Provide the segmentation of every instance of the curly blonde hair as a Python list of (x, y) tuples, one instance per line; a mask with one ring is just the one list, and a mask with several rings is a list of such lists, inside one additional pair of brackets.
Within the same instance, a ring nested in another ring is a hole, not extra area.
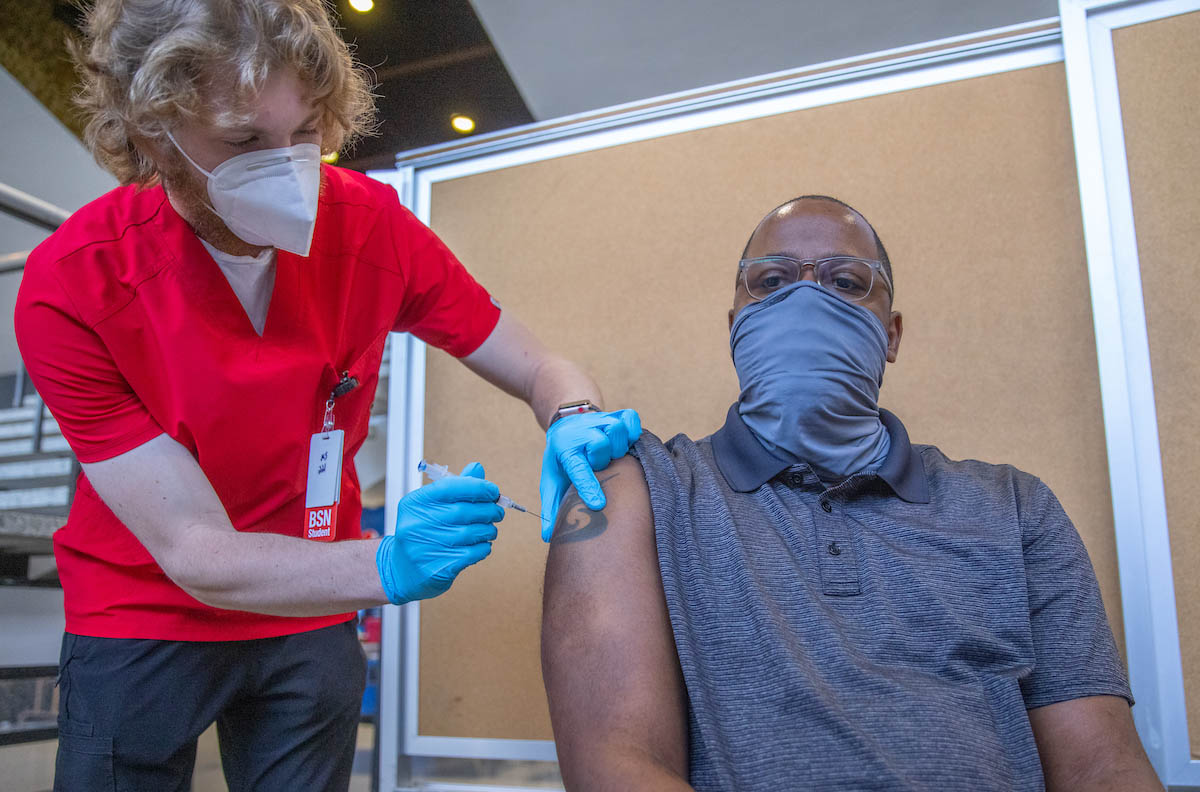
[(375, 105), (366, 70), (354, 62), (349, 48), (330, 21), (334, 11), (326, 0), (97, 0), (87, 12), (84, 40), (70, 45), (83, 83), (76, 100), (86, 119), (84, 139), (99, 163), (124, 183), (151, 184), (158, 176), (157, 166), (137, 144), (138, 140), (165, 142), (165, 132), (182, 119), (198, 119), (230, 126), (249, 122), (254, 99), (271, 69), (282, 66), (294, 69), (324, 112), (318, 124), (324, 153), (334, 152), (375, 129)]

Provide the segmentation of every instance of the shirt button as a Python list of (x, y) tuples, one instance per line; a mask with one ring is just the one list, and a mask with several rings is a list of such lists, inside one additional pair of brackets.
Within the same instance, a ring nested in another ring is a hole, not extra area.
[(832, 505), (826, 501), (821, 501), (821, 508), (827, 513), (832, 513)]
[(794, 487), (803, 485), (803, 475), (799, 473), (792, 473), (787, 476), (787, 484)]
[(827, 548), (829, 554), (833, 556), (837, 556), (841, 554), (842, 551), (840, 547), (837, 542), (831, 542)]

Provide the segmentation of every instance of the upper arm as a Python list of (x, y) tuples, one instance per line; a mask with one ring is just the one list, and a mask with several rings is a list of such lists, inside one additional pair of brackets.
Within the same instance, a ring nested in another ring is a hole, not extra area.
[(15, 310), (14, 327), (22, 358), (36, 389), (56, 419), (63, 434), (81, 463), (89, 463), (116, 456), (143, 443), (163, 431), (125, 378), (103, 340), (77, 313), (70, 299), (50, 272), (35, 266), (22, 283)]
[(462, 361), (470, 370), (490, 383), (511, 395), (529, 400), (538, 369), (550, 356), (548, 351), (536, 336), (517, 319), (508, 312), (502, 312), (493, 330), (482, 344)]
[(1032, 487), (1024, 502), (1021, 520), (1024, 563), (1034, 661), (1032, 672), (1020, 681), (1026, 707), (1032, 709), (1076, 698), (1104, 695), (1131, 698), (1126, 676), (1109, 624), (1092, 564), (1081, 538), (1052, 492), (1040, 481), (1032, 480)]
[(596, 513), (585, 508), (572, 489), (563, 503), (550, 548), (545, 580), (542, 641), (542, 664), (560, 762), (568, 785), (586, 779), (599, 787), (625, 773), (646, 779), (646, 773), (665, 771), (670, 778), (687, 778), (686, 696), (675, 648), (657, 560), (653, 521), (644, 474), (636, 458), (626, 457), (615, 461), (600, 477), (608, 498), (606, 508)]
[(134, 535), (169, 577), (187, 591), (190, 587), (192, 541), (199, 541), (212, 530), (234, 531), (233, 527), (224, 508), (199, 464), (183, 446), (164, 433), (148, 442), (110, 459), (82, 465), (85, 474), (104, 502)]
[(1161, 789), (1140, 743), (1130, 713), (1130, 694), (1125, 673), (1108, 623), (1095, 574), (1082, 540), (1051, 490), (1035, 479), (1023, 504), (1022, 536), (1031, 629), (1035, 655), (1033, 672), (1020, 681), (1049, 790), (1138, 790)]
[(22, 355), (37, 391), (51, 410), (95, 491), (167, 574), (186, 589), (189, 569), (186, 545), (193, 537), (197, 526), (233, 531), (225, 510), (203, 471), (188, 451), (164, 433), (124, 376), (100, 333), (81, 318), (51, 272), (36, 268), (22, 285), (15, 312), (15, 326)]
[(1127, 701), (1113, 696), (1091, 696), (1057, 703), (1029, 710), (1029, 716), (1037, 744), (1048, 791), (1079, 790), (1124, 790), (1131, 792), (1162, 789), (1138, 738)]
[(501, 310), (483, 286), (475, 280), (463, 265), (435, 233), (400, 204), (394, 190), (389, 190), (381, 226), (391, 238), (382, 243), (389, 246), (404, 276), (404, 291), (393, 331), (408, 332), (456, 357), (462, 358), (477, 349), (495, 328)]

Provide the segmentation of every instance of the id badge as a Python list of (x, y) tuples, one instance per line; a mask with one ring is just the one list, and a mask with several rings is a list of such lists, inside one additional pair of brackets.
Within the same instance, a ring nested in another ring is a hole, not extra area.
[(337, 515), (342, 475), (342, 458), (344, 438), (344, 430), (330, 430), (315, 434), (311, 437), (305, 502), (304, 537), (310, 540), (332, 542), (336, 535)]

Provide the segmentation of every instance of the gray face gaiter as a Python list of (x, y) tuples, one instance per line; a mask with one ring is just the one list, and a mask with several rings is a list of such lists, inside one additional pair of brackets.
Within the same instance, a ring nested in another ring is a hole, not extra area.
[(888, 338), (878, 318), (867, 309), (847, 303), (814, 282), (800, 281), (742, 309), (731, 329), (731, 350), (741, 389), (738, 412), (763, 445), (782, 458), (809, 465), (824, 481), (836, 480), (882, 464), (890, 448), (890, 438), (879, 417), (878, 399), (887, 353)]

